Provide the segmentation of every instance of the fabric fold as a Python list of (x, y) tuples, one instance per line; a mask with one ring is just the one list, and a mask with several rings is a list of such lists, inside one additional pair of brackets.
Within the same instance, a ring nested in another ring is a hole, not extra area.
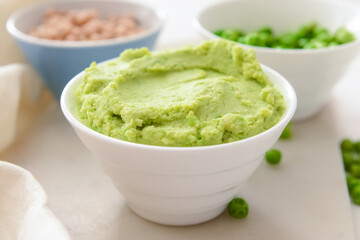
[(40, 78), (30, 66), (23, 64), (12, 64), (0, 67), (0, 143), (0, 152), (9, 146), (14, 140), (17, 135), (29, 126), (30, 126), (32, 121), (39, 115), (38, 113), (43, 110), (48, 103), (49, 103), (50, 95), (44, 88)]
[(59, 221), (50, 210), (47, 205), (47, 198), (46, 194), (40, 185), (32, 175), (28, 171), (10, 163), (0, 161), (0, 233), (0, 239), (17, 240), (70, 240), (70, 237), (63, 225)]

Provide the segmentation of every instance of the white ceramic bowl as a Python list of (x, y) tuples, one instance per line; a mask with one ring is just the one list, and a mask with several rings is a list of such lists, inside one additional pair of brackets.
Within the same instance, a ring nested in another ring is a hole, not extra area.
[(295, 112), (296, 106), (296, 96), (292, 87), (281, 75), (267, 67), (262, 66), (269, 78), (284, 96), (286, 103), (286, 111), (280, 121), (270, 129), (253, 137), (238, 141), (219, 145), (199, 147), (163, 147), (138, 144), (115, 139), (101, 134), (85, 126), (74, 117), (75, 99), (74, 91), (80, 83), (83, 76), (83, 72), (74, 77), (66, 86), (61, 97), (61, 107), (64, 114), (81, 140), (97, 159), (101, 161), (104, 170), (112, 180), (114, 184), (124, 197), (132, 210), (144, 218), (158, 223), (170, 225), (190, 225), (207, 221), (222, 213), (229, 201), (238, 193), (241, 186), (250, 176), (263, 160), (263, 155), (275, 143)]
[(309, 118), (319, 111), (325, 103), (332, 88), (345, 72), (360, 50), (360, 8), (358, 4), (352, 3), (346, 1), (316, 0), (232, 0), (230, 1), (223, 1), (205, 8), (200, 11), (194, 23), (195, 28), (206, 38), (218, 38), (211, 32), (218, 29), (231, 28), (241, 29), (246, 32), (255, 31), (264, 26), (270, 26), (278, 33), (294, 30), (306, 22), (315, 21), (332, 31), (341, 26), (345, 26), (356, 35), (356, 41), (346, 44), (331, 48), (308, 50), (296, 49), (292, 50), (286, 49), (275, 49), (242, 45), (246, 47), (252, 47), (255, 51), (259, 61), (271, 67), (283, 75), (293, 85), (298, 97), (298, 107), (293, 119), (298, 120)]

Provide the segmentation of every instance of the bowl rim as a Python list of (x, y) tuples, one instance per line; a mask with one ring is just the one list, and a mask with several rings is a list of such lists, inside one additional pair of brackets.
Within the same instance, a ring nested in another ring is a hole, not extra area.
[[(60, 102), (61, 109), (64, 115), (71, 125), (85, 132), (93, 137), (112, 144), (121, 144), (127, 147), (145, 149), (150, 150), (173, 151), (204, 151), (231, 147), (235, 145), (253, 141), (278, 129), (287, 124), (292, 118), (296, 110), (297, 102), (296, 92), (292, 86), (280, 73), (265, 65), (261, 64), (262, 69), (270, 73), (279, 79), (288, 97), (287, 107), (281, 119), (272, 127), (260, 133), (250, 137), (232, 142), (219, 144), (215, 145), (182, 147), (166, 146), (151, 145), (136, 143), (114, 138), (100, 133), (82, 124), (71, 112), (67, 105), (67, 100), (69, 96), (69, 92), (72, 88), (73, 85), (78, 83), (84, 74), (84, 70), (72, 78), (65, 87), (61, 95)], [(98, 64), (104, 64), (115, 60), (118, 58), (114, 58), (104, 61)]]
[[(233, 41), (246, 48), (252, 48), (257, 51), (267, 53), (290, 54), (320, 54), (326, 52), (340, 51), (346, 49), (357, 46), (360, 46), (360, 37), (356, 36), (354, 41), (336, 46), (328, 47), (317, 49), (283, 49), (257, 46), (249, 45)], [(226, 4), (244, 1), (252, 1), (250, 0), (226, 0), (222, 1), (218, 1), (214, 3), (208, 5), (202, 8), (197, 12), (196, 16), (193, 20), (193, 28), (199, 32), (203, 36), (207, 38), (214, 39), (223, 39), (207, 29), (200, 23), (200, 19), (201, 15), (208, 10), (215, 7)], [(310, 3), (315, 1), (326, 4), (335, 4), (338, 6), (343, 6), (345, 5), (349, 7), (357, 7), (360, 11), (360, 5), (359, 3), (351, 2), (347, 0), (340, 1), (332, 0), (302, 0), (301, 3), (305, 1)], [(359, 18), (360, 16), (360, 12), (359, 10)]]
[(46, 6), (50, 8), (54, 6), (66, 5), (70, 5), (73, 3), (82, 3), (86, 8), (86, 4), (90, 2), (95, 3), (99, 3), (99, 0), (65, 0), (59, 1), (44, 2), (36, 4), (31, 4), (25, 7), (19, 9), (10, 15), (6, 23), (6, 27), (8, 32), (15, 38), (23, 41), (29, 43), (42, 46), (64, 48), (79, 48), (94, 47), (109, 46), (119, 44), (123, 44), (128, 43), (148, 37), (154, 34), (160, 30), (164, 24), (165, 18), (165, 14), (162, 10), (156, 9), (144, 3), (139, 3), (131, 1), (125, 0), (120, 1), (116, 0), (102, 0), (100, 3), (106, 2), (120, 5), (124, 3), (133, 5), (139, 8), (146, 8), (153, 12), (157, 18), (156, 24), (145, 30), (136, 34), (119, 38), (106, 39), (102, 40), (76, 41), (53, 40), (40, 38), (32, 36), (18, 29), (15, 24), (19, 17), (36, 9), (46, 7)]

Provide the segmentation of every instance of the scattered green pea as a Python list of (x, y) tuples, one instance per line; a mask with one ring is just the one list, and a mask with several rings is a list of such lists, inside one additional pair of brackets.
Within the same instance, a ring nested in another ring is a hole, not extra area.
[(348, 190), (352, 199), (355, 204), (360, 205), (360, 150), (359, 152), (360, 145), (360, 141), (354, 142), (346, 137), (340, 142), (340, 146), (345, 170), (348, 174), (347, 173), (346, 179)]
[(360, 178), (360, 163), (356, 162), (357, 163), (352, 163), (350, 167), (350, 174), (355, 177), (358, 178)]
[(347, 152), (343, 152), (342, 155), (344, 167), (346, 172), (350, 171), (350, 168), (353, 162), (355, 161), (353, 153), (351, 152), (345, 151)]
[(359, 185), (360, 185), (360, 181), (359, 181), (354, 177), (351, 175), (347, 175), (346, 178), (347, 185), (349, 193), (351, 193), (351, 190), (355, 187)]
[(268, 163), (272, 165), (275, 165), (280, 163), (282, 155), (280, 151), (276, 149), (271, 149), (267, 151), (265, 155), (265, 158)]
[(341, 143), (341, 150), (344, 151), (353, 151), (354, 149), (354, 145), (352, 141), (350, 139), (346, 138), (342, 140)]
[(250, 32), (246, 34), (237, 29), (219, 29), (213, 32), (215, 34), (226, 39), (249, 45), (256, 46), (273, 48), (284, 49), (316, 49), (335, 46), (347, 43), (355, 40), (355, 36), (344, 27), (338, 28), (333, 35), (325, 28), (314, 22), (310, 22), (300, 26), (297, 30), (290, 32), (286, 32), (279, 35), (275, 35), (273, 29), (268, 26), (264, 26), (257, 31)]
[(358, 142), (354, 143), (354, 148), (356, 152), (360, 153), (360, 141), (356, 141)]
[(355, 179), (349, 183), (348, 188), (349, 192), (351, 193), (354, 188), (358, 186), (360, 186), (360, 181), (356, 179)]
[(346, 181), (348, 186), (353, 182), (355, 178), (353, 176), (349, 175), (346, 176)]
[(356, 186), (351, 192), (351, 196), (353, 200), (354, 203), (358, 205), (360, 205), (360, 185)]
[(244, 199), (240, 198), (234, 198), (228, 205), (227, 209), (230, 216), (236, 218), (244, 218), (248, 215), (249, 209), (247, 202)]
[(290, 121), (283, 131), (281, 135), (280, 134), (280, 139), (291, 139), (292, 137), (292, 128), (291, 130), (292, 125), (292, 121)]

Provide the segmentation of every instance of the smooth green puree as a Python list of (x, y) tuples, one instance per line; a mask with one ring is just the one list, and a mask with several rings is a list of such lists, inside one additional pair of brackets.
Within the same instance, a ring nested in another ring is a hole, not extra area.
[(117, 60), (100, 65), (93, 63), (85, 70), (85, 74), (80, 85), (77, 90), (77, 117), (82, 123), (98, 132), (111, 137), (132, 142), (151, 145), (188, 147), (189, 146), (202, 146), (226, 143), (250, 137), (269, 129), (279, 121), (285, 110), (284, 98), (268, 79), (262, 70), (252, 50), (246, 50), (235, 43), (225, 40), (206, 41), (200, 45), (191, 46), (152, 53), (147, 48), (130, 49), (123, 52)]

